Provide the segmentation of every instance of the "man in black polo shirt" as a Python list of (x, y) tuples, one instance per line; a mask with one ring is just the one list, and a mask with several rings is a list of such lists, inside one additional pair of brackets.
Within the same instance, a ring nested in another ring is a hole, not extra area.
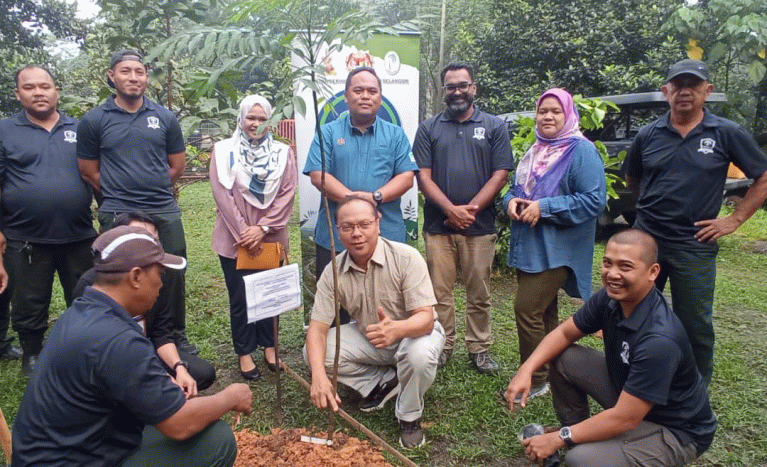
[[(107, 81), (115, 90), (115, 95), (109, 97), (105, 103), (84, 115), (78, 129), (77, 155), (82, 176), (95, 190), (99, 205), (99, 221), (102, 231), (111, 227), (115, 214), (139, 211), (149, 214), (157, 227), (160, 240), (166, 252), (186, 257), (186, 244), (180, 211), (173, 193), (173, 187), (181, 175), (185, 165), (185, 143), (178, 121), (172, 112), (148, 99), (144, 94), (148, 78), (142, 55), (135, 51), (121, 50), (113, 54)], [(187, 340), (185, 334), (185, 282), (184, 271), (169, 271), (157, 307), (170, 307), (174, 317), (174, 332), (177, 345), (180, 349), (193, 354), (198, 352)]]
[(101, 235), (94, 243), (96, 279), (93, 287), (89, 287), (57, 321), (26, 389), (13, 428), (12, 467), (37, 466), (188, 466), (193, 467), (232, 466), (237, 450), (233, 435), (227, 424), (217, 419), (229, 411), (251, 413), (252, 393), (246, 384), (233, 384), (212, 396), (202, 397), (185, 396), (181, 388), (173, 383), (135, 319), (151, 308), (161, 289), (163, 270), (185, 268), (186, 259), (165, 253), (155, 237), (141, 227), (119, 226)]
[[(704, 107), (704, 102), (713, 89), (709, 80), (709, 69), (703, 61), (685, 59), (671, 66), (667, 82), (661, 89), (670, 106), (667, 114), (640, 130), (628, 152), (625, 163), (627, 186), (639, 190), (635, 227), (651, 234), (658, 241), (661, 270), (657, 283), (660, 290), (670, 281), (673, 310), (680, 318), (689, 336), (697, 366), (707, 383), (711, 380), (713, 368), (714, 331), (712, 321), (712, 312), (716, 271), (717, 239), (734, 231), (762, 205), (767, 197), (767, 158), (752, 137), (742, 128), (733, 122), (717, 116)], [(730, 162), (734, 164), (754, 181), (740, 204), (729, 216), (717, 218), (723, 199), (723, 190)]]
[[(509, 383), (505, 396), (513, 410), (515, 397), (520, 396), (524, 408), (530, 390), (533, 371), (551, 360), (550, 377), (554, 408), (562, 427), (559, 431), (523, 439), (527, 455), (534, 461), (542, 461), (561, 447), (569, 446), (566, 461), (567, 467), (603, 465), (614, 467), (679, 466), (692, 462), (710, 446), (718, 422), (709, 404), (705, 382), (695, 366), (692, 351), (683, 326), (654, 284), (661, 269), (657, 261), (657, 246), (652, 237), (643, 231), (632, 229), (615, 234), (606, 245), (601, 270), (603, 287), (578, 312), (547, 335)], [(605, 353), (572, 344), (583, 336), (603, 330)], [(589, 418), (588, 396), (594, 398), (605, 410)]]
[(67, 306), (72, 303), (72, 290), (79, 276), (92, 266), (91, 242), (97, 234), (93, 228), (90, 207), (93, 191), (79, 176), (76, 155), (76, 135), (77, 121), (57, 110), (58, 90), (51, 74), (39, 66), (29, 65), (16, 72), (16, 96), (24, 110), (0, 123), (0, 196), (2, 200), (2, 231), (7, 239), (4, 260), (11, 284), (11, 316), (13, 327), (18, 334), (23, 353), (22, 372), (28, 377), (43, 346), (44, 335), (47, 329), (54, 274), (58, 273)]
[(493, 200), (506, 182), (508, 171), (513, 168), (508, 132), (502, 120), (481, 111), (472, 104), (476, 90), (473, 67), (466, 63), (458, 62), (449, 64), (442, 70), (441, 77), (445, 95), (446, 108), (443, 112), (421, 123), (413, 144), (413, 153), (419, 168), (418, 184), (425, 197), (424, 212), (424, 233), (427, 263), (438, 303), (436, 310), (446, 333), (446, 343), (439, 360), (440, 367), (452, 356), (456, 335), (454, 299), (453, 293), (458, 269), (460, 269), (466, 289), (466, 340), (471, 364), (481, 372), (496, 373), (499, 367), (488, 352), (491, 342), (490, 297), (488, 283), (495, 250), (495, 208)]

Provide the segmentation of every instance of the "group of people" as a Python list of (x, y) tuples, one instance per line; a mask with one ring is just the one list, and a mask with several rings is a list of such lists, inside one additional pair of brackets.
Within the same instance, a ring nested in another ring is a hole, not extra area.
[[(0, 356), (22, 359), (22, 371), (31, 376), (14, 427), (13, 466), (43, 465), (176, 465), (181, 457), (191, 465), (231, 465), (237, 450), (230, 429), (217, 419), (230, 410), (249, 414), (252, 396), (247, 384), (233, 384), (210, 397), (197, 394), (214, 383), (215, 369), (187, 341), (184, 330), (185, 236), (173, 188), (184, 167), (184, 141), (174, 114), (145, 97), (147, 69), (139, 52), (125, 50), (114, 53), (107, 75), (115, 94), (77, 122), (56, 109), (58, 91), (52, 75), (39, 65), (22, 68), (16, 75), (16, 94), (24, 110), (0, 123), (0, 188), (2, 207), (0, 290), (6, 289), (0, 308)], [(717, 423), (706, 393), (713, 369), (712, 307), (717, 237), (733, 232), (767, 199), (767, 158), (748, 134), (732, 122), (711, 114), (703, 105), (712, 88), (706, 63), (685, 59), (673, 65), (662, 89), (671, 111), (640, 131), (626, 158), (627, 184), (639, 187), (637, 224), (609, 239), (601, 264), (602, 289), (592, 294), (591, 275), (596, 218), (606, 205), (605, 171), (596, 148), (579, 132), (579, 113), (571, 95), (558, 87), (542, 93), (536, 104), (536, 141), (519, 162), (502, 206), (511, 219), (508, 265), (515, 269), (518, 285), (514, 306), (520, 349), (520, 367), (503, 394), (510, 409), (550, 392), (561, 429), (523, 440), (532, 461), (542, 461), (566, 445), (568, 465), (681, 465), (693, 461), (710, 445)], [(452, 358), (456, 339), (454, 290), (458, 274), (466, 287), (465, 338), (471, 368), (495, 375), (500, 366), (491, 354), (490, 273), (495, 250), (496, 199), (514, 166), (506, 123), (474, 105), (477, 88), (472, 65), (457, 61), (441, 70), (446, 110), (420, 124), (412, 148), (402, 129), (377, 117), (382, 98), (381, 81), (372, 68), (359, 67), (348, 74), (344, 95), (350, 111), (321, 128), (310, 149), (303, 172), (327, 196), (333, 231), (321, 220), (315, 228), (317, 289), (303, 353), (311, 372), (311, 402), (319, 408), (337, 410), (342, 402), (329, 380), (340, 332), (338, 380), (361, 394), (360, 411), (380, 410), (392, 398), (401, 428), (400, 443), (408, 449), (422, 445), (424, 398), (439, 369)], [(211, 155), (210, 183), (217, 210), (211, 248), (219, 257), (229, 297), (232, 340), (242, 378), (253, 381), (261, 375), (252, 353), (261, 347), (267, 368), (277, 371), (272, 318), (248, 324), (243, 276), (255, 271), (236, 267), (238, 253), (258, 254), (267, 241), (288, 246), (287, 222), (292, 211), (297, 180), (295, 155), (269, 133), (270, 102), (253, 94), (241, 101), (234, 135), (216, 144)], [(406, 242), (399, 200), (416, 179), (424, 195), (425, 258)], [(717, 218), (727, 167), (732, 161), (756, 181), (731, 216)], [(54, 272), (58, 273), (69, 308), (59, 319), (43, 347)], [(560, 288), (586, 305), (560, 325), (556, 299)], [(603, 332), (605, 353), (573, 344), (584, 334)], [(90, 213), (91, 194), (96, 196), (102, 233), (97, 239)], [(21, 346), (18, 352), (6, 337), (9, 309)], [(606, 409), (590, 417), (587, 395)], [(671, 280), (672, 308), (659, 291)], [(345, 317), (335, 326), (335, 297)]]

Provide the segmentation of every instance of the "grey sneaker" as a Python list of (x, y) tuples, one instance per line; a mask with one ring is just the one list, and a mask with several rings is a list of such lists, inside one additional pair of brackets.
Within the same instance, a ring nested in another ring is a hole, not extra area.
[[(527, 398), (528, 403), (532, 399), (546, 395), (550, 392), (550, 388), (549, 383), (545, 383), (542, 385), (531, 388)], [(521, 404), (521, 394), (520, 396), (515, 397), (514, 402), (516, 404)]]
[(359, 404), (359, 409), (364, 412), (370, 412), (382, 409), (387, 402), (398, 394), (399, 390), (399, 383), (396, 373), (393, 378), (378, 385), (372, 390), (370, 394), (362, 399)]
[(496, 361), (490, 356), (489, 352), (476, 353), (478, 354), (469, 353), (469, 358), (473, 366), (480, 372), (486, 374), (494, 375), (498, 373), (500, 367)]
[(419, 447), (425, 444), (425, 438), (420, 419), (411, 422), (399, 421), (401, 429), (400, 444), (403, 448), (411, 449)]
[(442, 367), (448, 363), (448, 362), (452, 356), (453, 350), (452, 348), (448, 349), (443, 349), (440, 354), (438, 360), (438, 367)]

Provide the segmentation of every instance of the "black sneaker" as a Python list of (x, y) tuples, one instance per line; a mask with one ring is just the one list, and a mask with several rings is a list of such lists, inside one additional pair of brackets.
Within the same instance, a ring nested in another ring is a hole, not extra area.
[(480, 372), (486, 374), (494, 375), (498, 373), (500, 367), (496, 361), (490, 356), (489, 352), (485, 352), (477, 353), (478, 354), (469, 353), (469, 358), (472, 365)]
[(399, 420), (401, 429), (400, 444), (403, 448), (411, 449), (419, 447), (425, 444), (425, 438), (420, 419), (410, 422)]
[(22, 375), (27, 378), (31, 376), (36, 366), (38, 355), (24, 354), (23, 353), (21, 367)]
[(448, 349), (443, 349), (440, 354), (438, 358), (438, 367), (442, 367), (446, 365), (452, 356), (453, 350), (452, 348)]
[(189, 343), (184, 333), (177, 333), (175, 340), (177, 348), (182, 351), (189, 354), (194, 355), (198, 355), (199, 351), (193, 344)]
[(387, 402), (399, 393), (399, 382), (396, 373), (393, 378), (376, 386), (369, 395), (361, 399), (359, 405), (359, 409), (364, 412), (370, 412), (382, 409)]
[(8, 345), (6, 349), (0, 352), (0, 358), (4, 359), (13, 360), (17, 360), (22, 358), (23, 353), (20, 348), (14, 346)]

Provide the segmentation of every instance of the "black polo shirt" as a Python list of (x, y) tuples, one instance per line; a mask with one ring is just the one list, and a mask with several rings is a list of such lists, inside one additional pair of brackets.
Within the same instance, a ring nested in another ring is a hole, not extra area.
[(178, 206), (174, 198), (167, 155), (185, 151), (184, 139), (178, 122), (174, 114), (165, 108), (144, 97), (142, 107), (135, 113), (129, 113), (115, 104), (113, 95), (103, 104), (84, 115), (77, 130), (77, 158), (100, 161), (100, 186), (103, 196), (103, 202), (99, 209), (104, 212), (118, 212), (141, 211), (154, 214), (178, 212)]
[(143, 426), (157, 424), (177, 412), (186, 403), (183, 391), (172, 382), (159, 360), (151, 343), (143, 335), (139, 326), (125, 310), (108, 296), (89, 287), (57, 321), (41, 354), (23, 397), (13, 428), (13, 466), (116, 466), (141, 443)]
[[(445, 111), (421, 123), (417, 132), (413, 145), (413, 153), (419, 168), (432, 169), (432, 179), (451, 202), (456, 205), (467, 205), (487, 182), (496, 170), (513, 170), (513, 162), (511, 148), (506, 124), (499, 118), (483, 112), (474, 106), (474, 111), (470, 118), (463, 122), (452, 120), (449, 113)], [(481, 211), (477, 213), (475, 221), (466, 230), (458, 232), (446, 227), (443, 222), (448, 218), (437, 204), (426, 198), (424, 206), (424, 231), (433, 234), (460, 233), (467, 235), (482, 235), (495, 233), (495, 203), (491, 202)]]
[(610, 379), (617, 393), (624, 391), (640, 399), (655, 404), (644, 420), (664, 426), (676, 436), (682, 445), (695, 444), (699, 455), (712, 443), (717, 423), (716, 418), (710, 406), (705, 382), (698, 371), (684, 327), (669, 306), (662, 294), (655, 288), (644, 298), (628, 318), (624, 318), (620, 304), (609, 297), (603, 287), (573, 317), (575, 326), (586, 335), (603, 329), (606, 362)]
[(717, 250), (716, 242), (706, 243), (698, 242), (693, 236), (701, 229), (693, 224), (697, 221), (716, 218), (719, 213), (723, 199), (723, 191), (729, 164), (733, 163), (750, 178), (756, 178), (767, 170), (767, 158), (752, 137), (742, 128), (732, 121), (719, 117), (704, 109), (704, 117), (701, 123), (683, 138), (669, 122), (670, 113), (641, 129), (630, 147), (625, 163), (626, 174), (640, 181), (640, 188), (635, 226), (664, 241), (682, 243), (691, 248)]
[(2, 231), (8, 239), (37, 243), (60, 244), (80, 241), (95, 237), (90, 207), (92, 198), (92, 189), (80, 177), (76, 154), (76, 135), (77, 121), (60, 111), (59, 120), (50, 132), (29, 120), (23, 111), (0, 122), (0, 189), (2, 201)]

